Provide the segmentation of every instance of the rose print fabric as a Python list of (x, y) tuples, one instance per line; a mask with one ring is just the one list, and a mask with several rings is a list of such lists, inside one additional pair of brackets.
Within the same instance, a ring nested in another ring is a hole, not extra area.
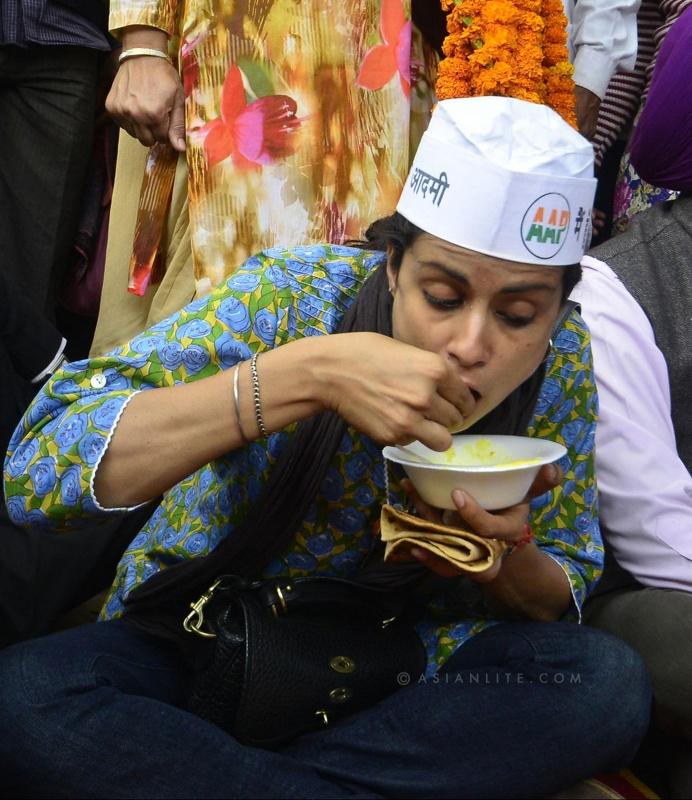
[[(114, 30), (137, 24), (159, 27), (173, 37), (171, 49), (180, 66), (186, 97), (187, 152), (192, 248), (198, 296), (207, 293), (250, 255), (269, 246), (360, 239), (369, 222), (393, 212), (406, 178), (413, 150), (428, 123), (437, 58), (412, 28), (409, 0), (255, 0), (111, 0), (110, 26)], [(130, 276), (130, 291), (142, 296), (153, 276), (175, 165), (157, 146), (148, 162), (143, 183)]]
[(622, 157), (617, 181), (614, 192), (613, 207), (613, 229), (618, 232), (622, 232), (626, 230), (633, 216), (659, 203), (677, 199), (679, 192), (650, 184), (639, 176), (631, 161), (630, 153), (626, 151)]
[[(292, 249), (271, 249), (249, 259), (222, 286), (103, 357), (68, 364), (50, 380), (31, 405), (11, 441), (5, 468), (5, 488), (9, 512), (15, 523), (36, 525), (60, 531), (109, 512), (101, 509), (93, 491), (94, 476), (124, 407), (137, 392), (207, 377), (261, 352), (302, 337), (332, 333), (369, 273), (383, 262), (384, 255), (343, 246), (316, 245)], [(580, 317), (574, 312), (556, 335), (529, 434), (563, 443), (568, 451), (561, 463), (566, 478), (561, 486), (531, 502), (531, 521), (539, 547), (560, 565), (570, 583), (577, 612), (600, 574), (603, 554), (597, 518), (593, 452), (597, 406), (588, 333)], [(270, 469), (294, 431), (289, 427), (206, 465), (167, 492), (156, 512), (126, 550), (101, 616), (106, 619), (122, 614), (124, 597), (137, 585), (176, 562), (204, 555), (235, 530), (259, 495)], [(289, 548), (265, 568), (266, 575), (302, 576), (316, 574), (353, 577), (376, 540), (381, 505), (385, 500), (385, 468), (380, 447), (354, 429), (347, 430), (317, 497)], [(492, 623), (485, 609), (458, 600), (470, 583), (461, 579), (449, 582), (450, 590), (421, 613), (418, 630), (428, 650), (430, 675), (468, 638)], [(391, 502), (405, 502), (396, 473), (390, 470)]]

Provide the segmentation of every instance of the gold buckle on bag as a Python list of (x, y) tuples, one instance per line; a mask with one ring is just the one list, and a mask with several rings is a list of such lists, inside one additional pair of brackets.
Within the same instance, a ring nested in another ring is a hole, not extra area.
[[(272, 603), (270, 607), (275, 618), (279, 618), (283, 614), (287, 613), (288, 609), (288, 604), (280, 586), (278, 583), (275, 587), (276, 594), (280, 602), (280, 606), (276, 603)], [(292, 585), (286, 585), (286, 591), (291, 592), (292, 590)]]
[(191, 604), (192, 611), (188, 614), (183, 623), (183, 627), (187, 632), (196, 634), (205, 638), (216, 638), (216, 634), (207, 632), (201, 629), (204, 622), (204, 607), (211, 598), (215, 590), (221, 582), (220, 577), (210, 587), (197, 601)]

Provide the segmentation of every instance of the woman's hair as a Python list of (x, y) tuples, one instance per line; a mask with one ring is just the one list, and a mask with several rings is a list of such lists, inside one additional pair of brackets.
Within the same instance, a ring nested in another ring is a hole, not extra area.
[[(288, 546), (305, 517), (320, 488), (327, 470), (347, 430), (348, 423), (336, 414), (326, 411), (301, 421), (271, 471), (260, 497), (250, 508), (244, 521), (211, 554), (177, 564), (153, 576), (134, 590), (126, 599), (126, 613), (133, 622), (147, 630), (179, 641), (180, 615), (188, 606), (192, 593), (206, 588), (213, 579), (225, 571), (252, 578), (257, 576), (268, 563)], [(371, 274), (338, 325), (337, 333), (361, 331), (392, 335), (391, 321), (392, 301), (388, 288), (385, 262)], [(542, 365), (497, 407), (468, 429), (467, 433), (525, 434), (544, 376)], [(384, 251), (391, 245), (391, 259), (395, 266), (400, 265), (404, 252), (421, 232), (398, 213), (371, 225), (361, 246)], [(416, 572), (426, 573), (422, 567)]]
[[(364, 240), (351, 242), (353, 245), (380, 251), (390, 250), (390, 263), (393, 268), (399, 270), (405, 252), (424, 231), (402, 216), (398, 211), (391, 215), (380, 219), (371, 224), (366, 231)], [(555, 267), (564, 270), (561, 302), (564, 303), (572, 290), (581, 279), (582, 271), (580, 264), (573, 264), (565, 267)]]

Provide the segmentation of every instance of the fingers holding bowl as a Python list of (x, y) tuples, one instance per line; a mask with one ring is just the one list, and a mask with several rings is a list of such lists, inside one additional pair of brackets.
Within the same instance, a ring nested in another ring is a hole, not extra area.
[(522, 539), (525, 533), (525, 526), (528, 520), (529, 508), (528, 502), (522, 502), (501, 510), (491, 511), (484, 509), (472, 495), (460, 489), (455, 489), (452, 495), (457, 511), (463, 522), (474, 532), (483, 537), (494, 539), (512, 544)]
[(558, 464), (552, 463), (543, 465), (538, 472), (531, 485), (526, 496), (527, 500), (532, 499), (552, 490), (561, 483), (564, 477), (563, 471)]

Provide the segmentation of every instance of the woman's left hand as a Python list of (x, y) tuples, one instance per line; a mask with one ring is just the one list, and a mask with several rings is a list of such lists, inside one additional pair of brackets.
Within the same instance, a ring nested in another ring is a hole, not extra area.
[[(492, 512), (484, 510), (470, 494), (457, 488), (451, 495), (456, 507), (456, 511), (442, 511), (430, 506), (421, 499), (409, 479), (402, 480), (402, 485), (420, 516), (436, 523), (464, 528), (484, 537), (500, 540), (510, 545), (515, 544), (524, 539), (529, 515), (529, 500), (551, 490), (561, 482), (563, 477), (561, 469), (555, 463), (542, 466), (522, 503), (501, 510)], [(452, 577), (463, 574), (481, 583), (492, 581), (497, 575), (502, 565), (502, 559), (498, 559), (491, 567), (480, 573), (470, 573), (421, 548), (412, 548), (411, 555), (431, 570), (444, 577)]]

